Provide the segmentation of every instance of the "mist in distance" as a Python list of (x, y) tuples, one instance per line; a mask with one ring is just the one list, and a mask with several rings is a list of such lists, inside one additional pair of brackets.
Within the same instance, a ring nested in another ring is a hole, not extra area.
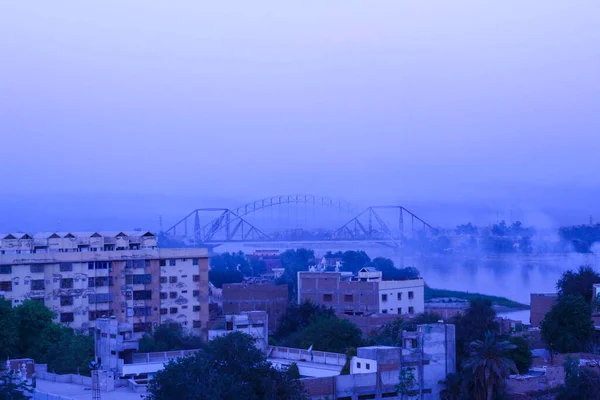
[(382, 204), (402, 204), (436, 226), (449, 227), (468, 222), (483, 225), (511, 217), (544, 229), (588, 222), (590, 214), (600, 220), (600, 176), (597, 172), (600, 133), (600, 5), (597, 1), (505, 3), (490, 4), (473, 1), (400, 3), (386, 0), (375, 4), (347, 1), (285, 3), (270, 1), (228, 4), (184, 1), (178, 3), (109, 1), (96, 4), (62, 1), (47, 3), (4, 2), (0, 7), (0, 157), (3, 179), (0, 189), (0, 231), (159, 229), (159, 215), (167, 227), (197, 207), (232, 207), (270, 195), (300, 193), (329, 196), (362, 206)]

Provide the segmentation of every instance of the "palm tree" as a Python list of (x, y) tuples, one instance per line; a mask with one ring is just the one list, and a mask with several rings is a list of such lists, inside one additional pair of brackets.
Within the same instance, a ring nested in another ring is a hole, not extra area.
[(456, 373), (451, 373), (446, 376), (446, 379), (438, 382), (446, 387), (440, 391), (440, 400), (462, 400), (462, 392), (463, 384), (461, 375)]
[(470, 343), (470, 358), (464, 363), (464, 368), (473, 378), (474, 395), (477, 400), (493, 400), (494, 393), (499, 391), (503, 386), (505, 379), (512, 373), (518, 373), (514, 361), (507, 357), (506, 352), (517, 347), (506, 341), (498, 342), (494, 334), (487, 332), (483, 341), (479, 340)]

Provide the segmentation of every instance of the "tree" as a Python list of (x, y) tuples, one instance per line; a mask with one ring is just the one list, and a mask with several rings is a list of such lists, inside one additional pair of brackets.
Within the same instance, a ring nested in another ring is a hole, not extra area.
[(5, 371), (0, 377), (0, 400), (23, 400), (30, 399), (34, 390), (27, 382), (20, 379), (15, 371)]
[(515, 346), (507, 342), (498, 342), (494, 334), (489, 331), (485, 336), (485, 340), (479, 340), (475, 341), (470, 344), (470, 357), (465, 363), (463, 367), (468, 371), (473, 380), (474, 396), (476, 400), (492, 400), (498, 397), (503, 391), (505, 380), (512, 373), (518, 372), (514, 362), (507, 356), (507, 352), (515, 347)]
[(181, 350), (198, 349), (202, 347), (203, 343), (200, 337), (188, 333), (181, 324), (175, 323), (164, 323), (154, 328), (151, 333), (145, 333), (143, 337), (139, 340), (139, 352), (151, 352), (170, 351)]
[(287, 372), (293, 380), (294, 379), (300, 379), (301, 377), (297, 363), (293, 362), (289, 367), (287, 370)]
[(21, 357), (34, 359), (38, 363), (47, 363), (47, 355), (49, 350), (60, 340), (62, 333), (59, 325), (52, 321), (55, 317), (55, 313), (41, 303), (31, 300), (26, 300), (15, 308), (16, 317), (19, 325), (19, 341), (18, 352)]
[(19, 327), (18, 327), (16, 314), (11, 305), (11, 302), (6, 300), (0, 295), (0, 326), (3, 329), (0, 329), (0, 363), (10, 357), (14, 357), (17, 350), (19, 338)]
[(578, 359), (568, 357), (565, 361), (564, 366), (566, 375), (564, 384), (557, 395), (556, 400), (578, 400), (582, 399), (589, 400), (600, 400), (600, 375), (594, 368), (586, 367), (581, 367)]
[(90, 376), (89, 363), (94, 360), (94, 340), (92, 336), (82, 334), (77, 332), (72, 332), (69, 328), (58, 326), (61, 330), (59, 334), (60, 338), (58, 342), (49, 349), (48, 356), (48, 370), (59, 374), (78, 373)]
[(250, 262), (251, 275), (257, 277), (267, 272), (267, 267), (265, 261), (261, 259), (252, 259)]
[(499, 329), (498, 324), (495, 320), (496, 313), (492, 306), (491, 300), (480, 298), (471, 299), (469, 307), (464, 314), (452, 318), (451, 322), (455, 324), (456, 328), (456, 344), (457, 358), (459, 365), (463, 362), (466, 356), (468, 356), (470, 343), (474, 341), (483, 339), (487, 332), (497, 333)]
[(147, 399), (152, 400), (167, 400), (178, 398), (193, 400), (242, 399), (257, 400), (261, 399), (270, 400), (301, 400), (306, 399), (301, 381), (292, 378), (288, 371), (279, 371), (270, 364), (263, 353), (254, 346), (254, 338), (237, 331), (210, 341), (205, 348), (191, 356), (170, 361), (149, 383)]
[(399, 375), (399, 381), (396, 387), (397, 390), (400, 394), (402, 399), (405, 396), (413, 396), (417, 391), (418, 386), (414, 371), (416, 369), (413, 367), (401, 367)]
[(402, 347), (402, 331), (406, 329), (404, 321), (402, 318), (397, 318), (392, 321), (385, 323), (378, 328), (375, 334), (372, 338), (376, 345)]
[(288, 338), (288, 345), (291, 347), (307, 349), (311, 346), (316, 350), (339, 353), (345, 353), (346, 350), (353, 347), (360, 347), (362, 344), (362, 333), (358, 327), (345, 319), (340, 319), (336, 317), (320, 317), (312, 322), (304, 329), (292, 335)]
[(286, 338), (295, 332), (299, 331), (309, 325), (313, 321), (321, 317), (333, 317), (335, 314), (333, 309), (322, 305), (316, 305), (308, 301), (306, 301), (298, 305), (294, 303), (290, 304), (287, 309), (285, 314), (280, 319), (278, 328), (275, 335), (278, 339), (282, 339)]
[(222, 268), (211, 268), (209, 271), (209, 280), (215, 287), (220, 288), (225, 284), (234, 283), (238, 283), (243, 281), (243, 275), (241, 271), (234, 270)]
[(589, 303), (591, 303), (593, 296), (593, 284), (600, 283), (600, 275), (588, 265), (586, 266), (580, 266), (577, 272), (571, 271), (571, 270), (564, 272), (561, 278), (557, 283), (557, 289), (559, 296), (581, 296)]
[(460, 374), (456, 373), (451, 373), (446, 376), (446, 379), (439, 382), (440, 384), (444, 385), (444, 389), (440, 390), (440, 400), (461, 400), (464, 398), (463, 393), (463, 380)]
[(520, 374), (524, 374), (528, 372), (532, 364), (533, 359), (528, 340), (526, 338), (519, 336), (512, 336), (508, 338), (508, 342), (515, 346), (515, 348), (507, 352), (507, 356), (514, 361), (517, 369)]
[(591, 318), (591, 306), (580, 296), (569, 296), (560, 296), (557, 302), (546, 315), (541, 324), (541, 334), (549, 349), (563, 353), (581, 352), (589, 350), (592, 336), (594, 332), (594, 327)]
[(363, 251), (345, 251), (342, 256), (342, 265), (341, 270), (344, 271), (351, 272), (355, 274), (364, 267), (368, 266), (371, 260), (367, 253)]
[(382, 279), (387, 280), (415, 279), (419, 277), (419, 270), (413, 267), (408, 267), (400, 269), (396, 268), (392, 260), (386, 258), (380, 257), (376, 257), (370, 264), (370, 266), (382, 272)]
[(302, 248), (295, 250), (288, 250), (280, 254), (281, 263), (284, 270), (283, 275), (278, 279), (277, 284), (284, 284), (288, 285), (288, 289), (289, 298), (292, 299), (296, 297), (297, 293), (297, 273), (301, 271), (308, 271), (309, 267), (309, 261), (314, 258), (314, 251)]

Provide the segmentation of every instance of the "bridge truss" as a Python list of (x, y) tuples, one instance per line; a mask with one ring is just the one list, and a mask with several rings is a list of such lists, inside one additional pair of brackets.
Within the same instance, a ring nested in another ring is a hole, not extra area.
[[(413, 237), (418, 233), (431, 233), (437, 230), (415, 214), (401, 206), (371, 206), (362, 210), (350, 204), (324, 197), (309, 195), (280, 195), (254, 201), (235, 208), (201, 208), (195, 209), (165, 231), (166, 235), (182, 240), (192, 245), (215, 244), (233, 242), (274, 242), (371, 241), (383, 243), (396, 247), (401, 246), (405, 238)], [(270, 214), (270, 221), (266, 221), (258, 214)], [(284, 212), (273, 212), (283, 208), (288, 210)], [(201, 220), (209, 222), (201, 224)]]

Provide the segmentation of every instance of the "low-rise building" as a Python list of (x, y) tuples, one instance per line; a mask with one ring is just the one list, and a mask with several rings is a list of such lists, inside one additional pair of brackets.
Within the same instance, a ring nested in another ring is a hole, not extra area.
[(209, 330), (209, 340), (234, 332), (241, 332), (249, 335), (256, 339), (255, 343), (257, 348), (264, 351), (268, 344), (268, 315), (263, 311), (253, 311), (249, 312), (244, 312), (240, 314), (230, 315), (225, 316), (224, 326), (220, 329), (215, 329)]
[(362, 268), (356, 276), (344, 279), (343, 274), (338, 272), (298, 272), (298, 302), (308, 301), (333, 308), (336, 312), (353, 315), (365, 315), (373, 313), (394, 314), (415, 314), (424, 312), (424, 279), (396, 280), (383, 280), (381, 272), (370, 268)]
[(539, 327), (541, 323), (544, 319), (547, 312), (549, 312), (552, 307), (556, 302), (558, 298), (558, 294), (554, 293), (531, 293), (530, 298), (530, 322), (532, 327)]
[(259, 283), (244, 282), (240, 283), (223, 285), (222, 293), (223, 313), (226, 315), (252, 311), (263, 311), (267, 313), (269, 317), (269, 327), (271, 331), (275, 331), (279, 325), (279, 321), (286, 312), (288, 304), (288, 289), (287, 285), (276, 285), (272, 283)]
[(0, 235), (0, 294), (16, 306), (27, 300), (39, 301), (56, 313), (58, 321), (75, 329), (93, 332), (97, 318), (114, 316), (118, 322), (132, 324), (134, 337), (140, 337), (154, 326), (167, 321), (177, 322), (206, 338), (208, 317), (208, 253), (206, 249), (158, 249), (156, 236), (149, 232), (127, 232), (105, 233), (91, 232), (87, 233), (19, 234)]

